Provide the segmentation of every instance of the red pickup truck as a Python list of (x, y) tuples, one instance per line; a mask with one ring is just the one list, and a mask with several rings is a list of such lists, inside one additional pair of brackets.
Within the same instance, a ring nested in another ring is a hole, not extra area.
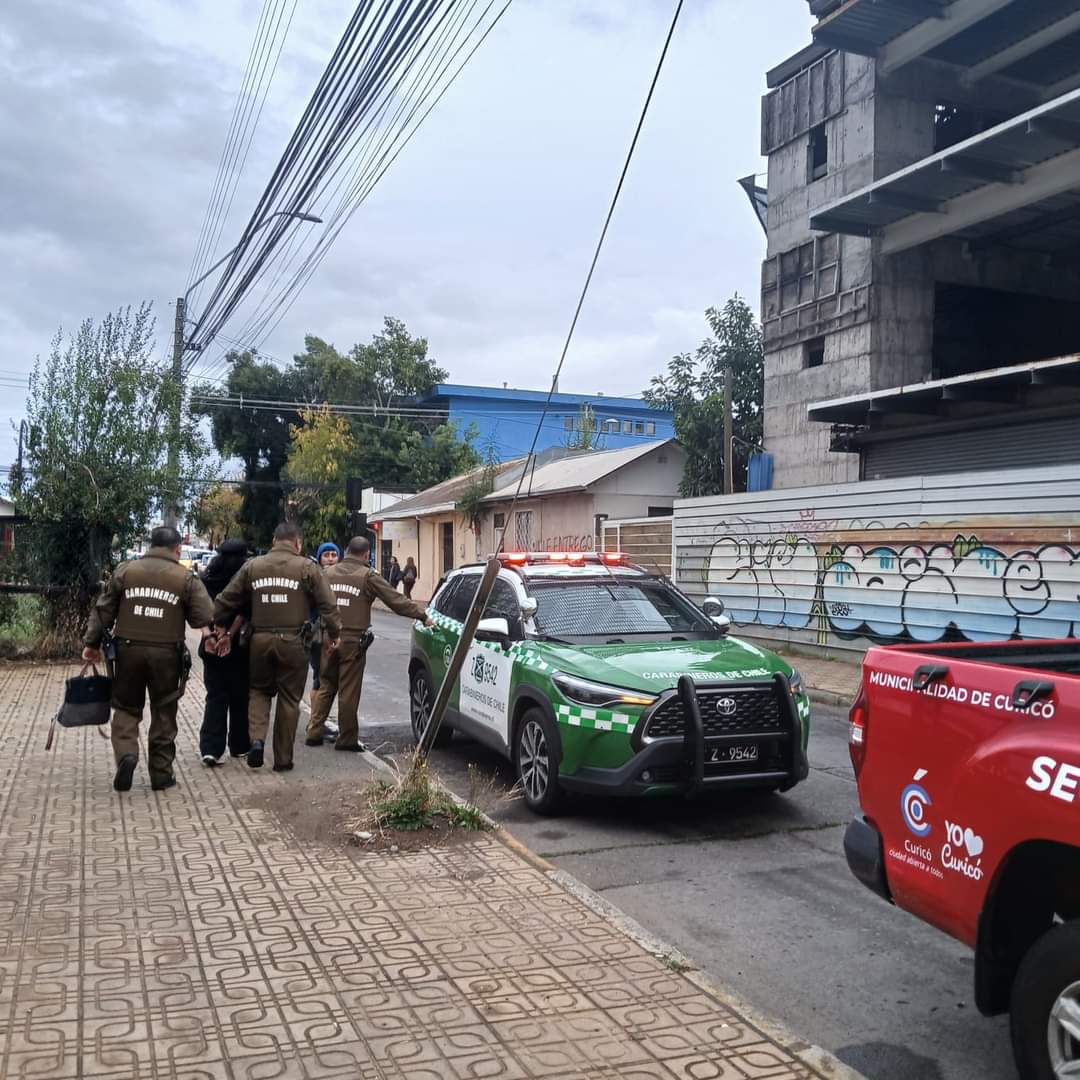
[(845, 854), (854, 876), (882, 897), (975, 948), (975, 1001), (984, 1015), (1011, 1012), (1011, 1032), (1018, 1069), (1023, 1080), (1080, 1079), (1080, 640), (870, 648), (864, 660), (862, 685), (850, 713), (849, 749), (857, 778), (861, 812), (845, 833)]

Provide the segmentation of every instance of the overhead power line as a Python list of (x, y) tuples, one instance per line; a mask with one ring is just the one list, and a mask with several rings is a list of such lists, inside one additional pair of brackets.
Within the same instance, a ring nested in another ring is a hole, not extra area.
[[(226, 139), (187, 280), (188, 287), (207, 269), (216, 253), (250, 149), (295, 11), (297, 0), (264, 0), (260, 17), (249, 55), (244, 78), (238, 93)], [(196, 291), (193, 301), (197, 305), (200, 292)]]
[[(611, 201), (571, 321), (540, 419), (537, 424), (528, 455), (527, 461), (533, 460), (538, 440), (561, 374), (600, 256), (617, 205), (658, 83), (681, 12), (684, 0), (677, 0), (673, 16)], [(526, 475), (531, 476), (535, 469), (528, 467), (522, 470), (507, 515), (509, 521), (520, 497)], [(498, 551), (503, 549), (506, 530), (499, 536)]]
[[(195, 324), (189, 343), (196, 354), (205, 350), (263, 278), (277, 270), (272, 287), (249, 321), (256, 333), (238, 332), (239, 339), (264, 341), (270, 320), (278, 318), (306, 283), (346, 223), (509, 7), (511, 0), (449, 0), (363, 0), (358, 5), (246, 227), (237, 250), (228, 261)], [(325, 227), (298, 230), (296, 213), (326, 218)]]

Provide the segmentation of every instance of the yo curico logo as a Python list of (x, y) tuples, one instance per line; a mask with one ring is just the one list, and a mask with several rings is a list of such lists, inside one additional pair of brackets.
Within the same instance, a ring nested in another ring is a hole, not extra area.
[(933, 827), (925, 819), (925, 809), (933, 804), (927, 790), (918, 783), (927, 775), (927, 771), (920, 769), (914, 775), (913, 782), (904, 788), (900, 802), (901, 810), (905, 823), (912, 834), (920, 838), (928, 835)]

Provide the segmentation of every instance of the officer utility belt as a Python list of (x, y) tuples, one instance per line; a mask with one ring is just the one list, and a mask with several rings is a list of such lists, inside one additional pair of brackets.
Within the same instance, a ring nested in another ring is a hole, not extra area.
[(133, 639), (113, 636), (112, 640), (116, 645), (131, 646), (146, 646), (174, 650), (179, 650), (184, 643), (183, 641), (170, 641), (168, 642)]
[(303, 628), (253, 627), (253, 634), (269, 634), (284, 639), (291, 639), (300, 638)]

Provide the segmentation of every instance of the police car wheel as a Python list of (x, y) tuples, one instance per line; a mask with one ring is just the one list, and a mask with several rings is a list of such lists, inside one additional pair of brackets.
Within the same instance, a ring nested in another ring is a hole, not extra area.
[(515, 734), (514, 763), (518, 782), (526, 804), (533, 812), (543, 815), (552, 815), (558, 812), (563, 802), (563, 792), (559, 782), (558, 738), (552, 722), (540, 708), (530, 708), (522, 717)]
[[(410, 677), (410, 716), (413, 741), (418, 745), (427, 726), (435, 698), (435, 692), (426, 668), (417, 668)], [(442, 747), (449, 744), (453, 735), (453, 729), (448, 725), (445, 716), (434, 741), (435, 747)]]
[(1080, 1075), (1080, 919), (1056, 926), (1044, 934), (1028, 951), (1021, 963), (1013, 985), (1011, 1007), (1011, 1034), (1018, 1072), (1023, 1080), (1053, 1080), (1060, 1077)]

